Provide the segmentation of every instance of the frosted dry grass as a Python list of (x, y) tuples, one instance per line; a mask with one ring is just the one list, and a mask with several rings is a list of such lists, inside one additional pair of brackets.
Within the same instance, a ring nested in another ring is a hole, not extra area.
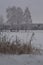
[(43, 50), (43, 30), (39, 31), (41, 30), (36, 30), (38, 31), (34, 30), (36, 31), (32, 30), (33, 31), (29, 30), (29, 31), (24, 32), (26, 31), (20, 31), (18, 32), (14, 31), (16, 32), (12, 32), (8, 31), (4, 32), (3, 33), (4, 36), (6, 33), (7, 40), (11, 40), (9, 41), (11, 42), (16, 40), (16, 35), (20, 41), (21, 39), (21, 44), (24, 43), (28, 43), (31, 38), (32, 33), (34, 32), (35, 33), (34, 37), (32, 41), (32, 46), (34, 46), (38, 48), (42, 48)]
[[(27, 32), (22, 34), (27, 34), (26, 35), (25, 39), (26, 37), (26, 43), (23, 42), (23, 46), (21, 43), (21, 39), (20, 41), (18, 35), (21, 37), (22, 35), (21, 34), (23, 33), (20, 33), (20, 36), (18, 31), (17, 33), (13, 32), (16, 34), (16, 39), (15, 37), (16, 40), (12, 42), (12, 45), (11, 42), (10, 42), (12, 39), (13, 35), (11, 38), (11, 40), (9, 41), (7, 41), (7, 39), (8, 39), (6, 34), (5, 33), (7, 32), (4, 32), (5, 36), (3, 36), (3, 31), (0, 37), (2, 36), (1, 40), (0, 41), (0, 53), (9, 54), (33, 54), (33, 53), (39, 54), (40, 53), (39, 49), (34, 49), (32, 47), (31, 42), (33, 38), (34, 34), (35, 33), (33, 33), (29, 42), (27, 44), (27, 38), (28, 40), (27, 36), (28, 38)], [(34, 50), (34, 52), (32, 51)], [(24, 38), (23, 37), (23, 39), (24, 39)], [(15, 43), (16, 43), (16, 44), (15, 45)]]

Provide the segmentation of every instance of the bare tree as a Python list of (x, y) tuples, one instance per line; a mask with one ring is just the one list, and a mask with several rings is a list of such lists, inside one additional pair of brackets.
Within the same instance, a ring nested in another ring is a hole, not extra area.
[(17, 24), (21, 24), (23, 20), (23, 11), (19, 6), (17, 9)]
[(7, 16), (8, 20), (7, 23), (9, 23), (13, 28), (13, 25), (17, 25), (16, 29), (18, 29), (19, 31), (20, 27), (21, 22), (22, 24), (23, 18), (23, 10), (19, 7), (14, 7), (16, 6), (9, 8), (7, 8), (6, 13), (7, 11)]
[(16, 8), (15, 6), (10, 8), (9, 8), (6, 10), (7, 14), (8, 22), (11, 24), (20, 24), (18, 23), (22, 22), (23, 18), (22, 20), (23, 16), (23, 12), (21, 8), (19, 7)]
[(30, 12), (28, 8), (28, 6), (25, 10), (24, 15), (24, 19), (27, 25), (28, 23), (31, 24), (32, 24), (32, 21)]
[(12, 25), (15, 23), (16, 23), (16, 7), (14, 6), (12, 7), (10, 9), (10, 7), (6, 9), (8, 21), (6, 22)]

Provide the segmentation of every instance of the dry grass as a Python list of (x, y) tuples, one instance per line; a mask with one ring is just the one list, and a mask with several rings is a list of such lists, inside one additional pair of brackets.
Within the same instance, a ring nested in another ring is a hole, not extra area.
[(22, 44), (24, 45), (18, 44), (18, 45), (13, 43), (11, 44), (8, 42), (4, 43), (0, 43), (0, 53), (5, 54), (33, 54), (40, 53), (40, 50), (39, 49), (31, 48), (33, 47), (28, 44), (29, 45), (26, 44)]
[[(20, 41), (17, 37), (16, 35), (16, 41), (14, 43), (13, 41), (11, 45), (10, 40), (8, 42), (6, 39), (6, 34), (5, 36), (1, 38), (1, 35), (0, 38), (0, 53), (7, 54), (33, 54), (38, 52), (39, 54), (40, 51), (38, 49), (32, 48), (31, 41), (32, 41), (32, 37), (34, 36), (33, 33), (29, 43), (27, 44), (28, 43), (24, 44), (24, 42), (22, 46), (20, 42)], [(15, 43), (16, 43), (16, 44), (15, 45)]]
[(18, 44), (18, 45), (13, 43), (11, 44), (8, 42), (4, 43), (0, 43), (0, 53), (9, 54), (27, 54), (32, 53), (32, 47), (28, 46), (30, 45), (22, 44), (24, 45)]

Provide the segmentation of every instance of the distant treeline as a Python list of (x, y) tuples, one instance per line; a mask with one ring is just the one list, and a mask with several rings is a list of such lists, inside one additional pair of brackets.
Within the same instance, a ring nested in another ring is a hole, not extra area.
[(23, 24), (19, 25), (12, 25), (14, 26), (8, 25), (0, 25), (0, 29), (1, 31), (4, 30), (12, 30), (10, 31), (15, 30), (19, 30), (17, 31), (22, 30), (43, 30), (43, 24)]
[(11, 7), (6, 8), (6, 17), (7, 21), (4, 20), (2, 14), (0, 17), (0, 28), (1, 32), (3, 30), (12, 30), (10, 31), (14, 30), (18, 30), (16, 31), (23, 30), (43, 30), (43, 24), (33, 24), (32, 21), (31, 14), (29, 8), (30, 7), (26, 7), (24, 10), (20, 7), (13, 6)]

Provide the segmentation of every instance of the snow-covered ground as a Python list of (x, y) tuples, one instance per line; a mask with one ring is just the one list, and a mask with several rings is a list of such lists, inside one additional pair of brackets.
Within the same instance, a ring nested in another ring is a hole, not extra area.
[(0, 65), (43, 65), (43, 55), (0, 55)]

